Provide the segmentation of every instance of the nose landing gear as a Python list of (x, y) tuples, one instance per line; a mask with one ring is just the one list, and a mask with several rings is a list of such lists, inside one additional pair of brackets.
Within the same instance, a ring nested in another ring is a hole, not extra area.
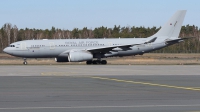
[(26, 60), (26, 58), (24, 58), (24, 60), (23, 64), (26, 65), (28, 64)]

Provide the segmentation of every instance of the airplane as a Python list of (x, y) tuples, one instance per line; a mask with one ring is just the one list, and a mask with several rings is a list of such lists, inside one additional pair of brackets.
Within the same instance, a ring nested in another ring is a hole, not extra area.
[(79, 62), (86, 61), (86, 64), (90, 65), (91, 64), (107, 64), (107, 60), (102, 60), (102, 58), (113, 57), (119, 57), (135, 55), (140, 55), (172, 45), (183, 41), (189, 38), (178, 38), (182, 25), (186, 12), (186, 10), (178, 10), (161, 28), (158, 32), (151, 36), (146, 38), (130, 38), (100, 39), (53, 39), (31, 40), (25, 40), (12, 43), (7, 47), (3, 51), (8, 54), (15, 56), (24, 58), (23, 65), (27, 65), (26, 58), (55, 58), (55, 62)]

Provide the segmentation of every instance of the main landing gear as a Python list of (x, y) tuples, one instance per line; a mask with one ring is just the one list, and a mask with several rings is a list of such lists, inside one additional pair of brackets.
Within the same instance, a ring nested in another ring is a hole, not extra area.
[(28, 64), (26, 60), (26, 58), (24, 58), (24, 60), (23, 64), (26, 65)]
[(107, 63), (107, 61), (105, 60), (89, 60), (91, 61), (86, 61), (87, 66), (88, 65), (92, 64), (96, 65), (97, 64), (101, 64), (106, 65)]

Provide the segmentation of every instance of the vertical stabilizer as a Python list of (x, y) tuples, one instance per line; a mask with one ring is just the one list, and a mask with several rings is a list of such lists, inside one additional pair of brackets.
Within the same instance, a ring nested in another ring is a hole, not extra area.
[(171, 17), (167, 23), (165, 23), (157, 33), (152, 36), (154, 37), (160, 37), (160, 36), (168, 38), (174, 37), (178, 38), (182, 25), (186, 12), (186, 10), (180, 10), (178, 11)]

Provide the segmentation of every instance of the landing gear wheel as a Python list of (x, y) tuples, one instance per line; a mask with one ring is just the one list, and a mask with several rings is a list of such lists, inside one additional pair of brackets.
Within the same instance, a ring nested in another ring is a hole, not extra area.
[(107, 61), (105, 60), (89, 60), (91, 61), (86, 61), (87, 66), (88, 65), (92, 64), (95, 65), (99, 64), (106, 65), (107, 63)]
[(92, 64), (92, 61), (86, 61), (87, 66), (88, 65)]
[(24, 58), (24, 60), (23, 64), (26, 65), (28, 64), (26, 60), (26, 58)]
[(25, 65), (29, 64), (25, 61), (22, 63)]
[(107, 61), (106, 60), (102, 60), (101, 63), (102, 64), (107, 64)]
[(92, 61), (93, 64), (97, 64), (97, 61), (95, 60)]
[(96, 60), (96, 64), (101, 64), (101, 60)]

